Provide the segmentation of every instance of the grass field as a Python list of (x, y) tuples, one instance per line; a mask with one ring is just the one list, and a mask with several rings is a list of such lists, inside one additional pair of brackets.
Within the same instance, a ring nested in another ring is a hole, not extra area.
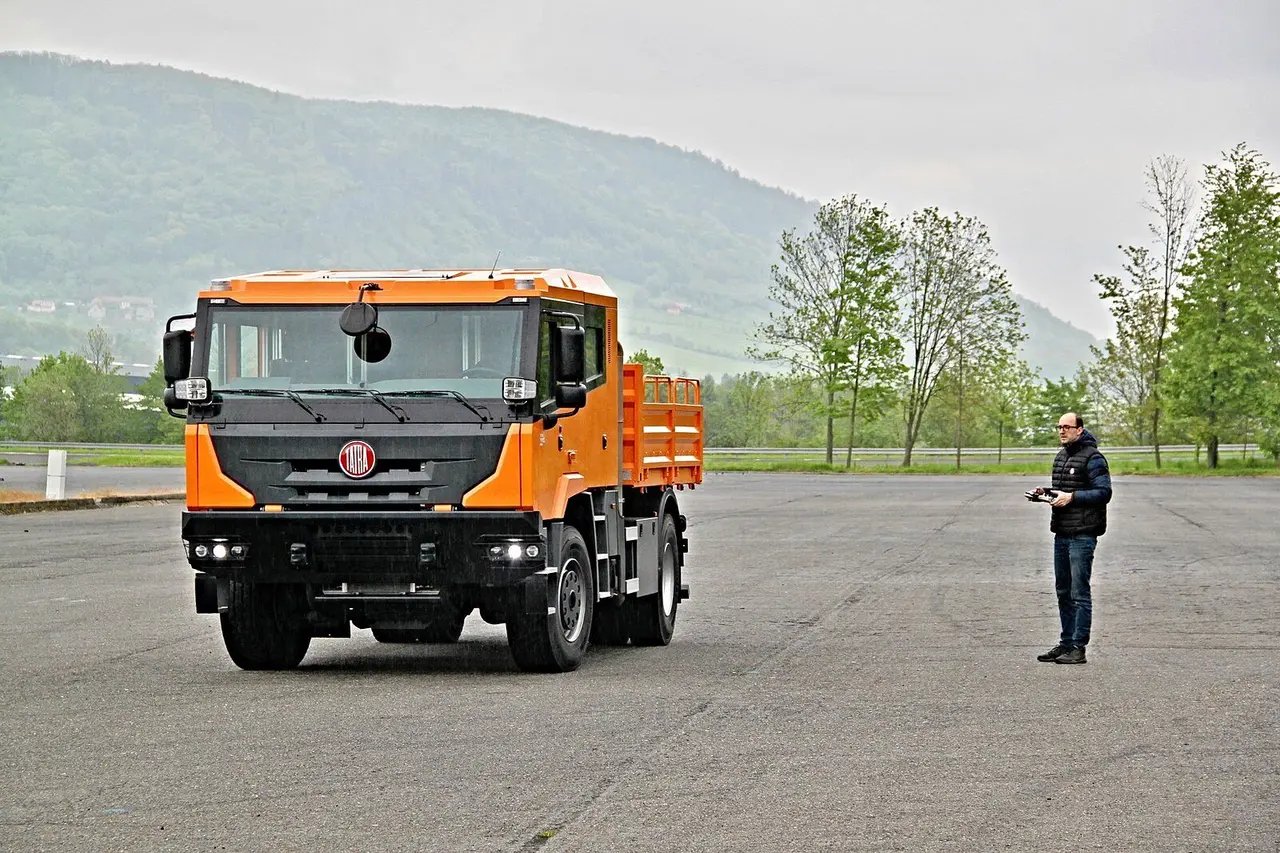
[[(705, 458), (705, 471), (785, 471), (840, 474), (1018, 474), (1047, 476), (1054, 451), (1047, 447), (1042, 456), (1030, 459), (1026, 456), (1008, 457), (998, 464), (991, 455), (962, 455), (959, 468), (952, 457), (917, 455), (910, 467), (902, 467), (900, 457), (881, 454), (855, 458), (850, 468), (845, 467), (843, 454), (836, 453), (836, 464), (828, 465), (811, 450), (798, 450), (795, 455), (773, 454), (708, 454)], [(1150, 454), (1106, 453), (1113, 473), (1123, 475), (1245, 476), (1280, 476), (1280, 465), (1254, 451), (1243, 457), (1239, 452), (1221, 455), (1219, 469), (1209, 470), (1202, 455), (1198, 461), (1193, 454), (1166, 453), (1158, 470)], [(68, 465), (119, 467), (183, 467), (184, 459), (182, 449), (161, 447), (147, 450), (132, 449), (68, 450)], [(7, 464), (6, 454), (30, 464), (44, 464), (40, 458), (48, 449), (27, 447), (17, 448), (0, 444), (0, 465)]]
[[(154, 449), (140, 450), (130, 449), (68, 450), (68, 465), (112, 467), (182, 467), (184, 463), (184, 450), (177, 448), (158, 447)], [(22, 460), (27, 464), (44, 464), (42, 457), (46, 456), (49, 448), (6, 446), (0, 443), (0, 465), (13, 464), (13, 460)], [(31, 461), (34, 456), (39, 462)]]
[[(1048, 477), (1053, 453), (1046, 453), (1043, 459), (1007, 461), (998, 464), (989, 456), (962, 456), (959, 468), (953, 459), (941, 462), (936, 456), (920, 462), (918, 456), (910, 467), (903, 467), (900, 460), (888, 461), (882, 456), (854, 460), (852, 467), (846, 468), (841, 456), (835, 464), (829, 465), (809, 455), (785, 456), (781, 455), (749, 456), (708, 455), (705, 460), (705, 471), (784, 471), (843, 474), (1022, 474)], [(1249, 458), (1220, 456), (1219, 468), (1210, 470), (1202, 458), (1198, 462), (1193, 458), (1164, 458), (1158, 470), (1151, 455), (1138, 456), (1106, 454), (1113, 474), (1122, 475), (1213, 476), (1280, 476), (1280, 468), (1274, 461), (1254, 455)]]

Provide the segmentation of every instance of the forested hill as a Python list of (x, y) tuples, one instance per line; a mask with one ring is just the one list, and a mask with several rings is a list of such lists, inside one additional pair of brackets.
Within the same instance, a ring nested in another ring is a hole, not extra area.
[[(717, 161), (651, 140), (619, 136), (497, 110), (311, 100), (175, 69), (0, 53), (0, 351), (40, 352), (58, 346), (68, 327), (101, 322), (116, 334), (124, 355), (139, 361), (154, 357), (163, 316), (188, 309), (194, 292), (215, 276), (284, 267), (488, 267), (501, 250), (501, 266), (561, 266), (601, 272), (626, 301), (621, 330), (627, 349), (649, 348), (672, 366), (696, 372), (737, 372), (749, 367), (742, 353), (753, 323), (766, 315), (769, 270), (782, 229), (807, 226), (814, 203), (744, 178)], [(45, 300), (46, 314), (15, 311), (33, 300)], [(84, 316), (95, 296), (115, 300), (96, 308), (93, 322)], [(155, 318), (148, 320), (146, 305), (125, 299), (154, 298)]]

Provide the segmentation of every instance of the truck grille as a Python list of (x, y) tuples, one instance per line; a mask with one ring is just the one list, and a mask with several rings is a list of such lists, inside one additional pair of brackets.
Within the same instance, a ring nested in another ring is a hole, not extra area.
[(215, 429), (214, 444), (222, 472), (251, 492), (258, 504), (279, 504), (327, 510), (419, 506), (425, 504), (458, 504), (469, 489), (494, 473), (506, 432), (491, 428), (483, 432), (478, 425), (414, 424), (414, 428), (429, 434), (401, 434), (411, 425), (394, 425), (395, 434), (382, 434), (370, 429), (358, 434), (375, 449), (376, 461), (369, 475), (359, 479), (349, 477), (339, 468), (339, 450), (356, 432), (343, 425), (319, 428), (327, 434), (316, 434), (299, 429), (293, 436), (261, 425), (232, 426), (221, 436)]

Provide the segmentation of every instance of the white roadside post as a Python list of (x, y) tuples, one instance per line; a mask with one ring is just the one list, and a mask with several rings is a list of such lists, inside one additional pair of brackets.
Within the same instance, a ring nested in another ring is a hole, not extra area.
[(65, 498), (66, 486), (67, 450), (50, 450), (48, 458), (46, 489), (46, 500), (61, 500)]

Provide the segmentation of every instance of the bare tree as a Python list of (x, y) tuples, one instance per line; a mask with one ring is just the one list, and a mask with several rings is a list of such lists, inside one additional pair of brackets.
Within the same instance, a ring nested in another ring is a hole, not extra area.
[(984, 365), (1009, 357), (1025, 337), (1019, 309), (983, 225), (977, 219), (959, 214), (944, 217), (934, 207), (913, 214), (901, 252), (902, 282), (900, 301), (903, 321), (902, 332), (908, 360), (903, 400), (905, 432), (904, 466), (910, 466), (913, 447), (941, 376), (954, 365), (958, 369), (961, 353), (969, 365)]
[(1172, 303), (1180, 283), (1181, 269), (1185, 263), (1194, 238), (1195, 191), (1184, 162), (1170, 155), (1161, 155), (1148, 164), (1147, 175), (1149, 198), (1144, 207), (1156, 217), (1148, 228), (1162, 246), (1160, 310), (1155, 328), (1155, 340), (1151, 376), (1151, 437), (1156, 467), (1160, 468), (1161, 381), (1167, 344), (1171, 331)]
[(1124, 276), (1094, 275), (1103, 299), (1108, 301), (1117, 329), (1115, 337), (1093, 351), (1097, 362), (1090, 371), (1091, 378), (1109, 401), (1113, 410), (1135, 438), (1152, 442), (1156, 467), (1160, 467), (1160, 440), (1162, 376), (1173, 323), (1173, 306), (1181, 285), (1181, 269), (1186, 262), (1193, 238), (1194, 189), (1182, 160), (1164, 154), (1151, 161), (1146, 170), (1147, 197), (1142, 206), (1154, 217), (1147, 227), (1153, 239), (1153, 246), (1122, 246)]
[(106, 375), (113, 374), (118, 370), (114, 363), (114, 356), (111, 346), (111, 335), (101, 326), (96, 326), (86, 334), (85, 344), (82, 350), (82, 355), (89, 364), (97, 373)]

